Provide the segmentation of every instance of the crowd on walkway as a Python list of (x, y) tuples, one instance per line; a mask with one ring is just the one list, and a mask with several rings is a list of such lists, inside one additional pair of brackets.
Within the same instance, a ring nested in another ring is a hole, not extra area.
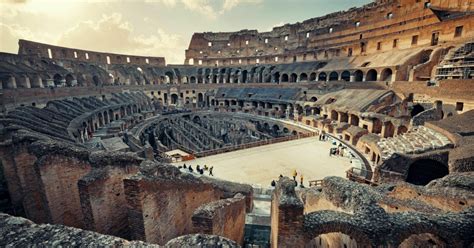
[[(201, 175), (204, 175), (204, 172), (207, 171), (209, 172), (208, 176), (214, 176), (213, 173), (213, 166), (208, 167), (206, 164), (202, 167), (200, 165), (196, 165), (196, 169), (195, 167), (196, 173), (197, 173)], [(182, 164), (184, 165), (177, 168), (187, 170), (191, 173), (194, 173), (194, 169), (193, 169), (192, 165), (187, 166), (186, 164)]]

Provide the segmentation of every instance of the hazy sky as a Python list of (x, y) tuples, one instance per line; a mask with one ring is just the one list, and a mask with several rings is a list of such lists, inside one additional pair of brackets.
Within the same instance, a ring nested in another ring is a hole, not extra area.
[(193, 32), (217, 31), (237, 31), (243, 29), (256, 29), (260, 31), (268, 31), (275, 26), (302, 21), (336, 11), (344, 10), (371, 2), (371, 0), (129, 0), (125, 1), (113, 0), (0, 0), (0, 51), (14, 53), (18, 52), (18, 39), (23, 38), (56, 45), (108, 52), (153, 56), (165, 56), (168, 63), (182, 64), (184, 60), (184, 51), (188, 46)]

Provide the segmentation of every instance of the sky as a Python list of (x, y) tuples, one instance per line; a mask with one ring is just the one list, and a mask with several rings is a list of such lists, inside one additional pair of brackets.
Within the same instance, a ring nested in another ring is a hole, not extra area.
[(18, 53), (18, 39), (26, 39), (55, 45), (95, 51), (150, 56), (164, 56), (168, 64), (182, 64), (184, 60), (184, 51), (188, 48), (193, 32), (221, 32), (238, 31), (244, 29), (256, 29), (261, 32), (270, 31), (273, 27), (291, 23), (301, 22), (307, 19), (369, 3), (372, 0), (128, 0), (124, 1), (116, 0), (0, 0), (0, 52)]

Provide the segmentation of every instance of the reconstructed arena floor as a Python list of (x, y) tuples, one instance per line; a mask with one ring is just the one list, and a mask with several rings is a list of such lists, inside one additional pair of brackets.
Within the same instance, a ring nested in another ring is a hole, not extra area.
[[(240, 182), (252, 184), (264, 187), (268, 187), (273, 179), (277, 180), (280, 174), (291, 177), (294, 169), (298, 172), (297, 180), (300, 181), (300, 175), (303, 174), (304, 180), (304, 185), (308, 187), (308, 180), (313, 180), (322, 179), (327, 176), (338, 176), (345, 177), (345, 171), (356, 164), (356, 160), (352, 165), (349, 157), (329, 156), (329, 151), (331, 147), (335, 147), (330, 141), (319, 141), (317, 136), (303, 139), (269, 145), (216, 155), (185, 162), (186, 166), (191, 165), (195, 169), (196, 165), (214, 167), (213, 173), (215, 177), (236, 182)], [(183, 162), (174, 164), (178, 166), (183, 164)], [(204, 173), (208, 176), (208, 171)]]

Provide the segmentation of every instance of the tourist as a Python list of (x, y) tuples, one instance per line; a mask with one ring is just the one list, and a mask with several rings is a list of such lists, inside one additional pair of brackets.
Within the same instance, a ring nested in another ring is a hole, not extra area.
[(183, 168), (186, 169), (187, 167), (185, 163), (184, 162)]
[(205, 163), (204, 168), (204, 170), (208, 171), (207, 170), (209, 169), (207, 165)]
[(275, 180), (272, 180), (271, 182), (271, 186), (274, 187), (276, 186), (276, 184)]
[(209, 174), (210, 176), (214, 176), (213, 173), (213, 166), (211, 166), (209, 170)]
[(284, 177), (283, 176), (281, 173), (279, 177), (280, 179)]
[(202, 176), (204, 173), (204, 169), (200, 169), (199, 172)]
[(193, 170), (191, 164), (189, 167), (189, 172), (192, 173), (193, 173)]
[(293, 173), (293, 179), (296, 181), (297, 172), (294, 168)]
[(302, 174), (300, 176), (300, 185), (303, 186), (303, 182), (304, 178)]

